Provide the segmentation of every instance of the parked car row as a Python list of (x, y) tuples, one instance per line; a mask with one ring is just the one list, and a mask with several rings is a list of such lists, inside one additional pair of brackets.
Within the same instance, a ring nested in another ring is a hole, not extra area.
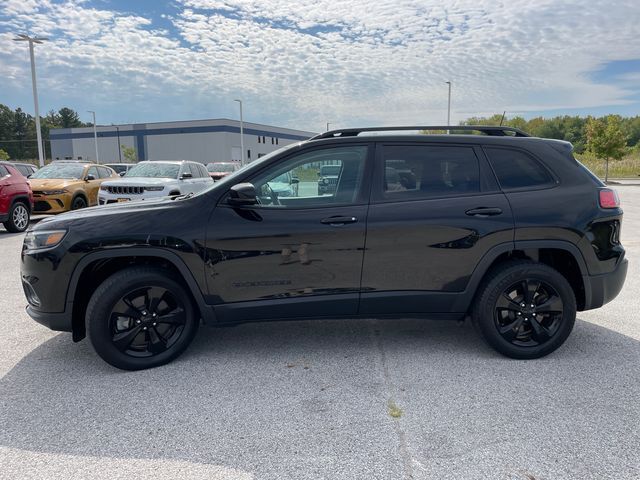
[(39, 169), (32, 164), (0, 161), (0, 221), (9, 232), (22, 232), (28, 228), (31, 213), (56, 214), (98, 205), (196, 193), (212, 185), (214, 181), (223, 178), (239, 169), (239, 164), (232, 162), (209, 163), (206, 168), (202, 163), (190, 161), (145, 161), (134, 164), (118, 163), (98, 165), (88, 161), (72, 160), (57, 160)]

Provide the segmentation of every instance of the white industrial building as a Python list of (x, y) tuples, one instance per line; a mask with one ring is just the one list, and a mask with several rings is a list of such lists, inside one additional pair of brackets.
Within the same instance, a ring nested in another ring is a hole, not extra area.
[[(100, 163), (114, 163), (125, 160), (120, 147), (124, 146), (135, 148), (138, 160), (191, 160), (206, 163), (220, 161), (241, 161), (240, 121), (227, 119), (201, 120), (103, 126), (97, 126), (97, 143)], [(245, 122), (243, 124), (244, 135), (245, 161), (250, 162), (285, 145), (307, 139), (315, 134), (311, 132)], [(69, 159), (96, 160), (93, 127), (83, 128), (51, 129), (50, 134), (52, 159)]]

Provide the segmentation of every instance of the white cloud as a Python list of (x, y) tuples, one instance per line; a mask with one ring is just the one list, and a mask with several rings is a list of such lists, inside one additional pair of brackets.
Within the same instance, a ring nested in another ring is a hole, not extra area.
[[(91, 93), (96, 102), (108, 103), (117, 91), (119, 100), (130, 98), (133, 106), (166, 98), (183, 103), (183, 118), (204, 102), (214, 109), (216, 101), (242, 95), (255, 119), (315, 129), (329, 120), (334, 126), (358, 124), (442, 123), (446, 117), (446, 80), (452, 80), (454, 120), (481, 113), (592, 107), (625, 104), (633, 82), (595, 83), (589, 74), (611, 61), (638, 58), (640, 39), (637, 24), (640, 8), (634, 1), (608, 2), (568, 0), (515, 0), (503, 3), (492, 0), (457, 0), (445, 3), (428, 0), (377, 1), (281, 0), (180, 0), (178, 11), (163, 17), (173, 22), (172, 33), (137, 15), (100, 10), (80, 1), (53, 3), (45, 1), (6, 0), (0, 8), (0, 42), (0, 75), (8, 82), (18, 83), (26, 73), (24, 45), (10, 43), (11, 32), (25, 31), (52, 36), (52, 41), (37, 50), (49, 91), (66, 94), (70, 87)], [(152, 104), (144, 110), (153, 114)]]

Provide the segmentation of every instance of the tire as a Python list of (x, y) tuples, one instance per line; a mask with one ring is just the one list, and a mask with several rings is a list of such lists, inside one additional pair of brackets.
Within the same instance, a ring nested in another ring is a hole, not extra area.
[(73, 199), (71, 207), (71, 210), (75, 210), (88, 207), (87, 206), (87, 202), (84, 197), (80, 196), (78, 196)]
[(193, 339), (198, 329), (200, 316), (193, 304), (192, 297), (181, 284), (173, 280), (161, 269), (153, 267), (130, 267), (107, 278), (95, 291), (88, 304), (86, 315), (86, 331), (92, 345), (100, 357), (112, 366), (125, 370), (138, 370), (156, 367), (170, 362), (183, 353)]
[(29, 209), (22, 201), (16, 201), (12, 206), (9, 212), (8, 219), (7, 221), (3, 223), (7, 231), (13, 233), (18, 233), (23, 232), (29, 227), (30, 213)]
[(566, 278), (556, 270), (544, 264), (528, 261), (515, 261), (500, 266), (491, 272), (479, 289), (473, 308), (473, 320), (487, 343), (500, 353), (508, 357), (519, 359), (533, 359), (542, 357), (556, 350), (566, 341), (574, 326), (576, 314), (576, 302), (574, 293)]

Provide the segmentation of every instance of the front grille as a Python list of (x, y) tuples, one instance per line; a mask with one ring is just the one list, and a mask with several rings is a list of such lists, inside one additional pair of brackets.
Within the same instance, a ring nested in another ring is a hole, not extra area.
[(107, 191), (112, 194), (124, 194), (131, 195), (131, 194), (135, 195), (144, 194), (144, 187), (140, 186), (107, 186)]
[(45, 201), (36, 201), (34, 205), (34, 211), (36, 212), (40, 212), (47, 211), (51, 209), (51, 207), (49, 203)]

